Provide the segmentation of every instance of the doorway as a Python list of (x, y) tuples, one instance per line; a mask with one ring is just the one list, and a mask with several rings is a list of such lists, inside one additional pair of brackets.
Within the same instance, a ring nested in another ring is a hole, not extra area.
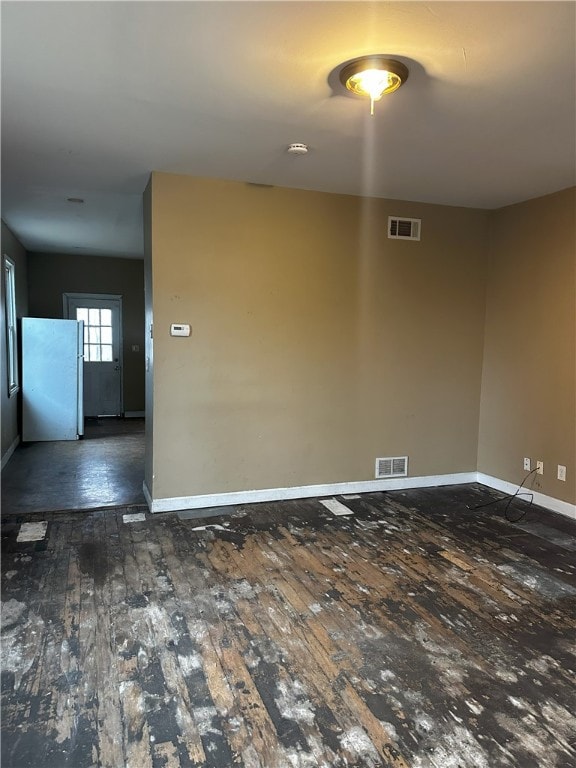
[(84, 414), (86, 418), (96, 418), (100, 416), (120, 416), (123, 412), (122, 383), (122, 296), (116, 295), (64, 293), (64, 315), (69, 319), (84, 321)]

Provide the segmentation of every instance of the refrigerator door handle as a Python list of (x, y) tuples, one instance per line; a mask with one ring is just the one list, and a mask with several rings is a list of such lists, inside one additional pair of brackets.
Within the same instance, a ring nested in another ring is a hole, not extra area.
[(84, 321), (78, 321), (78, 361), (77, 380), (78, 384), (77, 407), (77, 433), (79, 438), (84, 435), (84, 348)]

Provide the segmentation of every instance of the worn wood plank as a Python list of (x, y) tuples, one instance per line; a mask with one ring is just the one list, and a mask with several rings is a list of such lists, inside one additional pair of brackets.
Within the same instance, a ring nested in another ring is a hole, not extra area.
[(532, 768), (570, 768), (576, 760), (573, 639), (576, 633), (576, 568), (566, 556), (576, 538), (576, 526), (547, 514), (529, 519), (522, 530), (490, 510), (480, 513), (468, 509), (491, 495), (479, 486), (368, 494), (345, 502), (354, 514), (336, 518), (314, 499), (246, 506), (230, 517), (180, 521), (176, 515), (146, 516), (145, 522), (123, 523), (123, 509), (51, 516), (48, 541), (40, 547), (16, 542), (16, 526), (10, 521), (3, 535), (3, 674), (3, 765), (54, 768), (201, 768), (417, 768)]

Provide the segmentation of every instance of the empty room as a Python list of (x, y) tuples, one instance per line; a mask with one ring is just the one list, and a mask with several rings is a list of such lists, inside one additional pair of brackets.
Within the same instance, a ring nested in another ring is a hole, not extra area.
[(573, 768), (576, 750), (576, 2), (51, 2), (1, 2), (2, 153), (1, 434), (2, 473), (1, 766), (7, 768)]

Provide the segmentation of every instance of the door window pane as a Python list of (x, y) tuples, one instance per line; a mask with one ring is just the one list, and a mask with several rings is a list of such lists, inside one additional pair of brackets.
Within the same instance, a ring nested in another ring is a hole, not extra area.
[(112, 326), (112, 311), (109, 309), (101, 309), (100, 312), (101, 317), (100, 320), (100, 325), (105, 326)]
[(77, 320), (84, 320), (84, 359), (88, 362), (113, 362), (112, 310), (108, 309), (84, 308), (78, 307), (76, 311)]
[(101, 360), (100, 351), (100, 346), (95, 344), (91, 344), (89, 345), (90, 353), (90, 361), (98, 362)]

